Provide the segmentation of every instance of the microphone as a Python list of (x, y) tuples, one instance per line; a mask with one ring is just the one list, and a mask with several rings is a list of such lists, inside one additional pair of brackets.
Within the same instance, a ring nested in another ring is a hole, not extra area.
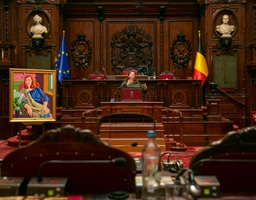
[(134, 142), (128, 145), (119, 146), (119, 148), (123, 148), (133, 146), (131, 147), (135, 147), (139, 144), (136, 142)]
[(198, 199), (196, 197), (200, 196), (201, 192), (201, 189), (199, 185), (197, 185), (194, 179), (194, 173), (192, 169), (188, 168), (183, 168), (185, 169), (180, 170), (177, 175), (175, 179), (175, 183), (181, 184), (180, 182), (180, 178), (183, 177), (184, 179), (183, 175), (187, 172), (188, 172), (188, 176), (189, 188), (188, 187), (189, 191), (189, 193), (194, 199)]
[(41, 169), (44, 165), (51, 164), (106, 164), (115, 163), (116, 166), (125, 166), (126, 164), (126, 159), (123, 157), (119, 157), (109, 160), (49, 160), (44, 162), (39, 166), (37, 176), (37, 182), (40, 183), (43, 181), (41, 174)]
[(139, 144), (136, 142), (132, 142), (134, 143), (130, 144), (130, 146), (135, 147)]

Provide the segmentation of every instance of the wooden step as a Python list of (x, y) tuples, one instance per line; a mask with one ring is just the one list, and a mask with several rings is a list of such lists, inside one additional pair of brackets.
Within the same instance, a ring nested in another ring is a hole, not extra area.
[[(147, 138), (119, 138), (121, 139), (115, 138), (111, 138), (107, 140), (106, 138), (101, 138), (101, 140), (109, 144), (109, 145), (119, 149), (126, 152), (141, 152), (143, 147), (146, 143), (147, 142)], [(162, 138), (156, 138), (156, 141), (159, 146), (161, 149), (161, 151), (166, 151), (166, 147), (165, 140)], [(133, 143), (136, 143), (134, 142), (138, 143), (137, 146), (132, 146)]]
[(121, 123), (103, 123), (100, 127), (100, 137), (103, 138), (125, 138), (123, 137), (130, 138), (147, 138), (147, 131), (150, 130), (156, 130), (156, 137), (165, 139), (164, 138), (164, 127), (162, 123), (156, 123), (155, 128), (154, 125), (152, 127), (152, 123), (129, 123), (123, 122)]
[[(100, 129), (100, 139), (105, 142), (114, 147), (122, 150), (127, 152), (132, 151), (141, 151), (143, 147), (147, 140), (147, 131), (150, 130), (154, 130), (154, 125), (151, 124), (153, 123), (145, 123), (138, 122), (134, 123), (130, 122), (129, 123), (123, 122), (116, 122), (114, 123), (105, 123), (101, 124)], [(157, 123), (155, 124), (156, 136), (156, 141), (160, 147), (162, 151), (165, 151), (166, 149), (165, 141), (164, 136), (164, 127), (162, 123)], [(138, 144), (138, 145), (134, 147), (130, 145), (135, 142), (139, 143)]]

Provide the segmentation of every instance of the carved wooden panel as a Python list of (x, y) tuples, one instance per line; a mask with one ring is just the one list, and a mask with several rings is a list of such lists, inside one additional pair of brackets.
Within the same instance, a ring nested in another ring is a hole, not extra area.
[[(170, 20), (167, 28), (168, 28), (168, 32), (169, 38), (168, 36), (169, 55), (168, 64), (167, 64), (169, 68), (165, 70), (170, 71), (175, 70), (175, 76), (180, 78), (181, 79), (187, 79), (187, 77), (191, 77), (192, 76), (195, 59), (195, 54), (197, 50), (197, 43), (195, 39), (197, 34), (195, 31), (197, 26), (195, 22), (196, 21), (190, 20), (183, 21), (181, 20)], [(180, 57), (177, 59), (172, 59), (171, 53), (178, 55), (176, 54), (180, 54)], [(174, 46), (175, 50), (175, 51), (170, 49)], [(178, 39), (181, 35), (183, 39)]]
[(97, 39), (99, 35), (98, 28), (98, 24), (95, 20), (91, 19), (85, 19), (77, 20), (69, 19), (67, 33), (70, 37), (66, 39), (67, 44), (67, 48), (71, 50), (70, 53), (70, 60), (71, 76), (77, 79), (87, 79), (90, 74), (96, 71), (102, 71), (99, 67), (99, 61), (100, 57), (99, 52), (99, 42)]
[[(118, 99), (116, 92), (122, 81), (123, 80), (63, 80), (62, 107), (65, 109), (82, 108), (97, 107), (101, 107), (100, 102), (109, 102), (111, 98), (115, 98), (116, 102)], [(202, 105), (202, 101), (201, 80), (141, 80), (141, 82), (146, 83), (148, 87), (147, 97), (147, 101), (152, 101), (150, 102), (159, 101), (164, 102), (164, 107), (183, 108), (200, 108)]]
[(115, 33), (112, 37), (111, 45), (112, 49), (111, 52), (112, 56), (111, 59), (112, 67), (112, 71), (116, 72), (116, 74), (122, 74), (122, 71), (129, 69), (136, 69), (141, 73), (145, 75), (151, 67), (152, 61), (153, 61), (152, 56), (152, 39), (151, 35), (138, 27), (131, 23), (130, 25), (119, 31)]
[(173, 41), (170, 50), (170, 55), (173, 62), (174, 68), (179, 69), (186, 69), (191, 59), (191, 51), (192, 53), (191, 43), (190, 41), (186, 39), (186, 35), (181, 32), (181, 33), (178, 34), (176, 40)]
[[(119, 69), (119, 67), (124, 66), (124, 68), (133, 68), (138, 69), (138, 67), (144, 66), (148, 68), (157, 68), (156, 57), (157, 59), (157, 48), (158, 44), (157, 37), (157, 20), (146, 20), (142, 22), (138, 20), (117, 20), (107, 20), (106, 25), (106, 51), (107, 67), (106, 69), (108, 74), (121, 74), (123, 69)], [(107, 64), (112, 62), (112, 65)], [(126, 49), (125, 45), (128, 47)], [(132, 43), (128, 43), (132, 41)]]
[(84, 33), (80, 32), (79, 34), (78, 32), (77, 38), (71, 42), (71, 55), (73, 63), (73, 65), (77, 68), (81, 68), (85, 69), (89, 67), (87, 66), (90, 65), (90, 62), (92, 58), (92, 48), (91, 43), (90, 41), (86, 39), (86, 35)]

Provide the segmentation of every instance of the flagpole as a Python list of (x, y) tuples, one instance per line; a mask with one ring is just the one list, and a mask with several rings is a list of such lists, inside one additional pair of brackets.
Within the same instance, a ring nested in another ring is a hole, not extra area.
[[(201, 32), (202, 31), (198, 30), (198, 50), (197, 50), (198, 52), (200, 47), (201, 48), (200, 46), (202, 45), (201, 42)], [(202, 109), (204, 105), (204, 89), (203, 88), (204, 88), (202, 84), (202, 94), (201, 99), (200, 99), (202, 107), (201, 105)]]

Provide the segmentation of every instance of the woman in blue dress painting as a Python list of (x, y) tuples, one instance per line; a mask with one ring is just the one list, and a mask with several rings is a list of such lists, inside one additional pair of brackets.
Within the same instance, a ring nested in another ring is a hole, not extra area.
[(22, 109), (22, 113), (25, 117), (36, 118), (49, 118), (50, 116), (50, 111), (48, 107), (47, 108), (49, 99), (47, 95), (38, 87), (35, 81), (33, 76), (29, 75), (27, 75), (24, 79), (24, 87), (21, 91), (22, 94), (24, 94), (24, 98), (23, 98), (22, 102), (24, 109)]

